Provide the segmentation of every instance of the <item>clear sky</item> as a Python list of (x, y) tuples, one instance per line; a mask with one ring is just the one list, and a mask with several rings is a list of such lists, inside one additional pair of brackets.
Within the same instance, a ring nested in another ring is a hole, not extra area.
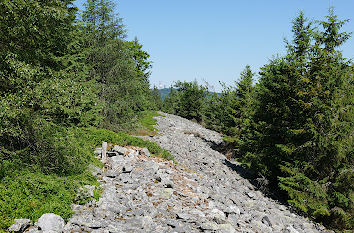
[[(231, 85), (238, 79), (241, 72), (248, 63), (254, 72), (258, 72), (260, 67), (267, 63), (272, 56), (278, 54), (285, 54), (283, 38), (291, 39), (291, 22), (301, 9), (309, 19), (322, 20), (327, 13), (330, 5), (334, 5), (336, 14), (342, 19), (352, 19), (343, 29), (347, 32), (354, 31), (354, 0), (218, 0), (116, 0), (116, 12), (122, 17), (128, 33), (128, 39), (132, 39), (136, 36), (143, 45), (143, 49), (149, 53), (153, 62), (152, 74), (150, 80), (152, 85), (169, 87), (176, 80), (191, 81), (195, 79), (202, 84), (204, 80), (214, 87), (216, 91), (220, 91), (219, 81)], [(354, 58), (354, 35), (341, 49), (345, 57)], [(82, 10), (82, 4), (86, 0), (78, 0), (74, 3)]]

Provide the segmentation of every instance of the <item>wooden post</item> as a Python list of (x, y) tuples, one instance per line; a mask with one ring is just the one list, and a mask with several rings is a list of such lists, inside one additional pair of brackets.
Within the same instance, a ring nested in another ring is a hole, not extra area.
[(101, 159), (102, 157), (102, 162), (105, 163), (106, 163), (107, 155), (107, 142), (104, 142), (103, 140), (102, 145), (102, 155)]

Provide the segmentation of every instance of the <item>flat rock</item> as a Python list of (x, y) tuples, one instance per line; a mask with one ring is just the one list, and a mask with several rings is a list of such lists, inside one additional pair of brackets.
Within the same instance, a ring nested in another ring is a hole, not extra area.
[(216, 209), (212, 209), (208, 216), (210, 218), (214, 221), (219, 224), (224, 224), (226, 219), (225, 213), (220, 210), (215, 208)]
[(148, 157), (152, 156), (151, 155), (148, 149), (146, 148), (144, 148), (140, 150), (140, 154), (146, 155)]
[(65, 223), (62, 217), (58, 215), (52, 213), (48, 213), (43, 215), (38, 219), (38, 226), (42, 231), (46, 231), (61, 232), (63, 229), (65, 225)]
[(125, 155), (128, 151), (128, 149), (124, 147), (118, 145), (114, 145), (114, 148), (113, 146), (112, 151), (117, 152), (122, 155)]
[(25, 231), (30, 225), (31, 221), (30, 219), (15, 219), (15, 223), (11, 225), (8, 229), (9, 232), (17, 232), (21, 233)]

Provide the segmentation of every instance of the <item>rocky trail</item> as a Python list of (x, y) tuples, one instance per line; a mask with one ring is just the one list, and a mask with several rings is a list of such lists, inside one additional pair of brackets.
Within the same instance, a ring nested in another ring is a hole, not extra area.
[[(164, 117), (157, 117), (158, 123), (156, 127), (159, 131), (157, 136), (144, 138), (155, 142), (172, 153), (176, 163), (151, 156), (147, 150), (133, 147), (128, 148), (116, 146), (110, 151), (106, 169), (94, 171), (101, 179), (102, 194), (99, 201), (93, 200), (84, 205), (72, 205), (75, 213), (67, 223), (62, 225), (64, 232), (186, 232), (282, 232), (286, 233), (307, 232), (326, 232), (323, 227), (289, 211), (287, 207), (265, 196), (252, 185), (248, 180), (243, 178), (237, 165), (227, 160), (224, 155), (212, 149), (211, 145), (216, 145), (222, 142), (221, 136), (216, 132), (208, 130), (197, 124), (177, 116), (166, 114)], [(35, 227), (31, 227), (29, 232), (41, 232)], [(48, 231), (43, 232), (53, 232), (53, 228)]]

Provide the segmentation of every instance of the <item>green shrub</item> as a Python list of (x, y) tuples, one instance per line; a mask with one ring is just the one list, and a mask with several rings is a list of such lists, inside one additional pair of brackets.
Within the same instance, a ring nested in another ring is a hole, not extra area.
[[(1, 160), (0, 165), (0, 228), (4, 230), (10, 226), (15, 218), (28, 218), (35, 221), (43, 214), (50, 212), (60, 215), (65, 219), (69, 219), (72, 214), (71, 205), (76, 195), (78, 188), (86, 184), (93, 185), (99, 185), (95, 178), (86, 169), (91, 162), (99, 166), (100, 162), (94, 158), (93, 152), (94, 148), (101, 145), (102, 141), (111, 142), (122, 146), (129, 145), (148, 148), (153, 155), (172, 160), (173, 158), (168, 151), (160, 148), (156, 143), (145, 141), (122, 132), (118, 133), (104, 129), (99, 129), (94, 127), (82, 128), (58, 128), (59, 131), (42, 131), (46, 134), (39, 137), (44, 141), (39, 141), (38, 143), (52, 147), (51, 154), (46, 153), (46, 146), (41, 147), (43, 150), (40, 155), (32, 154), (25, 154), (29, 151), (24, 150), (17, 153), (13, 152), (10, 160), (0, 149)], [(99, 198), (101, 190), (97, 188), (94, 193), (94, 198)], [(48, 155), (48, 159), (44, 159), (44, 155)]]
[(82, 173), (81, 175), (75, 176), (62, 177), (55, 175), (46, 175), (40, 172), (35, 172), (24, 169), (25, 170), (15, 172), (9, 176), (2, 178), (0, 184), (0, 229), (6, 229), (13, 223), (14, 218), (28, 218), (35, 222), (43, 213), (55, 213), (62, 216), (65, 219), (70, 218), (72, 214), (71, 205), (72, 201), (76, 194), (77, 189), (82, 185), (87, 184), (97, 184), (96, 178), (87, 173)]

